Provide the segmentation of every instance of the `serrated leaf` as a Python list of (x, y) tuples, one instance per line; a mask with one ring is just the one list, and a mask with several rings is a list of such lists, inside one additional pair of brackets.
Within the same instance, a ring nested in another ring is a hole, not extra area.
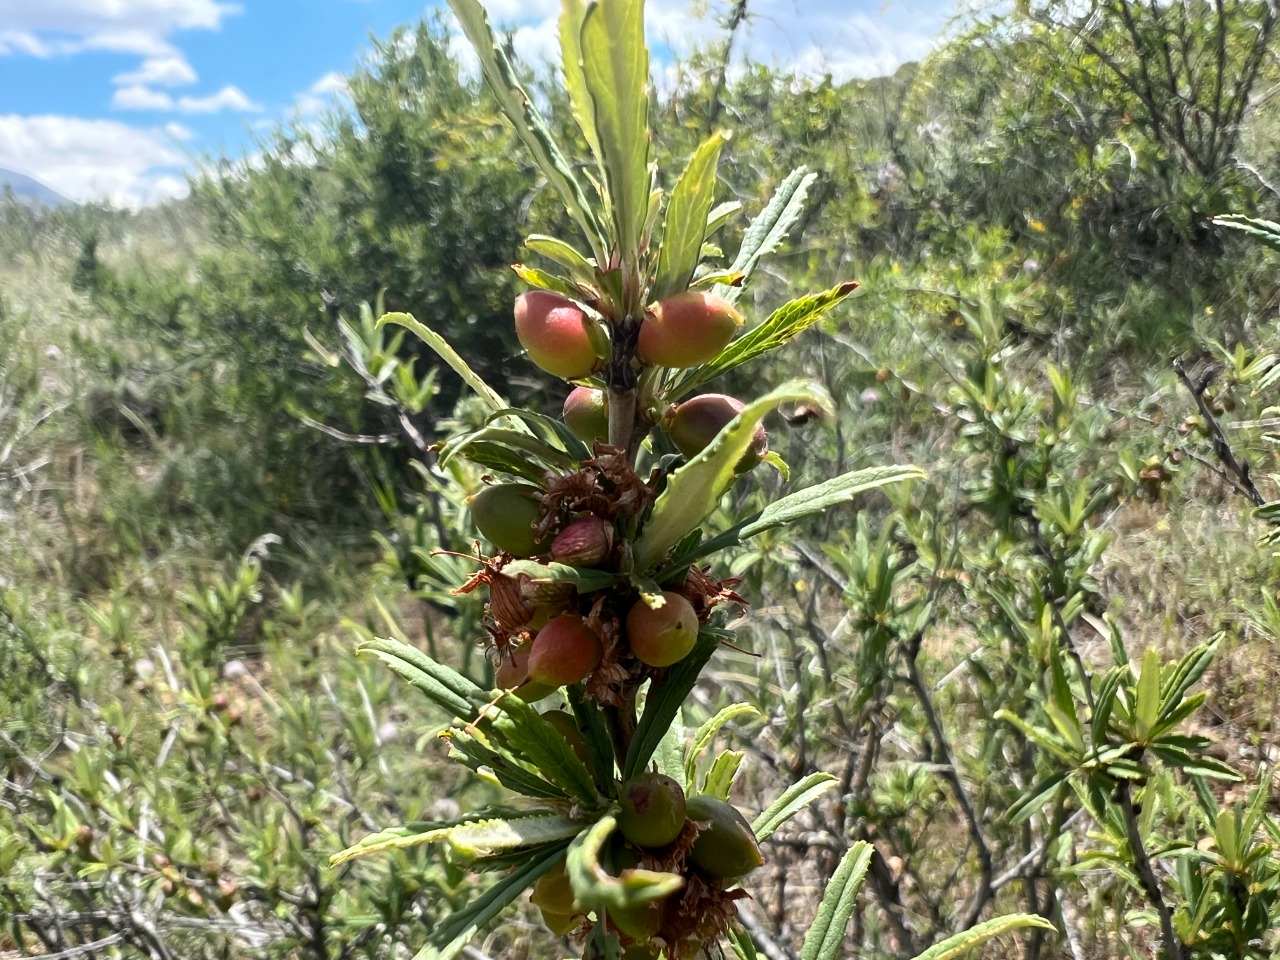
[(1056, 932), (1054, 925), (1043, 917), (1026, 914), (1015, 914), (986, 921), (935, 945), (916, 957), (915, 960), (952, 960), (993, 938), (1015, 930), (1033, 927)]
[(832, 403), (824, 388), (813, 382), (793, 380), (748, 405), (727, 424), (704, 450), (669, 476), (665, 487), (656, 500), (650, 517), (633, 546), (634, 568), (642, 573), (650, 570), (666, 553), (716, 509), (720, 499), (735, 479), (737, 465), (752, 443), (757, 423), (778, 404), (787, 401), (803, 401), (831, 409)]
[(752, 824), (752, 829), (758, 841), (762, 842), (767, 839), (784, 823), (832, 787), (836, 782), (836, 777), (824, 772), (815, 772), (789, 787), (772, 803), (756, 817)]
[(727, 750), (717, 755), (704, 778), (701, 793), (728, 801), (733, 783), (745, 755), (743, 751)]
[(451, 744), (450, 757), (459, 761), (478, 773), (485, 769), (491, 772), (492, 778), (508, 789), (536, 799), (569, 799), (569, 793), (561, 787), (547, 780), (515, 758), (495, 749), (464, 730), (452, 728), (441, 735)]
[(851, 500), (860, 494), (892, 484), (926, 478), (926, 473), (917, 467), (908, 465), (891, 465), (851, 471), (823, 482), (791, 493), (773, 502), (739, 530), (739, 538), (746, 539), (770, 529), (792, 523), (807, 516), (825, 512), (832, 507)]
[(333, 867), (350, 860), (383, 852), (389, 850), (408, 848), (441, 840), (449, 824), (439, 821), (414, 821), (371, 834), (334, 855), (329, 859), (329, 866)]
[(856, 905), (857, 896), (871, 861), (875, 849), (865, 841), (857, 841), (845, 854), (827, 885), (815, 917), (805, 937), (800, 960), (834, 960), (841, 952), (846, 929)]
[[(742, 245), (732, 267), (734, 271), (742, 274), (745, 280), (753, 273), (760, 259), (776, 250), (803, 213), (809, 190), (818, 177), (801, 165), (784, 179), (767, 205), (752, 222), (745, 234)], [(720, 287), (715, 292), (734, 303), (742, 288)]]
[(673, 189), (666, 214), (655, 282), (652, 297), (657, 301), (682, 292), (688, 288), (695, 271), (706, 232), (707, 219), (713, 203), (717, 180), (716, 173), (724, 137), (719, 132), (704, 142), (694, 153)]
[(583, 908), (613, 910), (637, 906), (666, 896), (682, 888), (684, 884), (683, 877), (670, 873), (640, 869), (623, 870), (617, 878), (606, 871), (601, 861), (602, 848), (616, 829), (616, 819), (611, 815), (607, 815), (581, 834), (570, 844), (565, 865), (576, 900)]
[[(762, 323), (731, 342), (719, 355), (701, 366), (694, 368), (679, 378), (667, 395), (667, 399), (674, 401), (692, 390), (732, 369), (778, 348), (820, 320), (828, 311), (851, 295), (860, 285), (855, 281), (849, 281), (826, 291), (794, 299), (781, 307)], [(725, 289), (717, 286), (717, 291)]]
[(466, 721), (474, 720), (480, 710), (489, 700), (483, 689), (452, 669), (433, 660), (420, 650), (398, 640), (387, 638), (376, 638), (359, 644), (357, 654), (371, 655), (381, 659), (399, 676), (422, 691), (430, 699), (454, 716)]
[(688, 695), (692, 690), (703, 668), (719, 645), (723, 634), (719, 631), (704, 627), (699, 633), (698, 639), (691, 653), (682, 660), (667, 668), (665, 673), (652, 684), (623, 766), (622, 779), (627, 780), (645, 769)]
[(599, 798), (594, 780), (588, 767), (575, 753), (563, 734), (539, 713), (514, 694), (506, 693), (497, 700), (496, 706), (503, 714), (502, 718), (489, 722), (495, 734), (500, 737), (509, 751), (535, 768), (547, 779), (565, 789), (570, 795), (587, 804), (596, 804)]
[(583, 0), (562, 0), (562, 8), (558, 26), (562, 57), (562, 68), (565, 88), (569, 96), (571, 110), (594, 157), (603, 167), (603, 158), (595, 121), (594, 108), (583, 66), (582, 43), (582, 31), (587, 8)]
[(588, 4), (583, 21), (580, 40), (584, 82), (592, 102), (594, 126), (614, 220), (616, 244), (624, 263), (635, 260), (649, 206), (648, 51), (645, 43), (642, 0), (610, 0)]
[[(401, 326), (411, 332), (446, 362), (455, 373), (494, 411), (507, 407), (506, 402), (480, 377), (469, 366), (444, 338), (408, 313), (399, 312), (385, 314), (378, 319), (376, 327), (380, 329), (389, 324)], [(470, 0), (457, 0), (457, 2), (470, 2)]]
[(685, 770), (685, 782), (690, 784), (694, 782), (697, 763), (700, 756), (710, 745), (723, 727), (737, 718), (746, 716), (759, 717), (761, 713), (754, 706), (744, 703), (736, 703), (723, 708), (719, 712), (699, 726), (685, 752), (684, 766)]
[(561, 858), (563, 847), (558, 845), (544, 856), (532, 860), (494, 885), (480, 897), (461, 910), (451, 914), (433, 929), (427, 945), (415, 955), (414, 960), (451, 960), (463, 951), (477, 933), (540, 877), (554, 867)]
[(528, 813), (517, 817), (484, 819), (471, 821), (444, 830), (442, 838), (459, 854), (468, 859), (490, 857), (576, 837), (584, 828), (584, 824), (562, 813), (549, 811), (545, 813)]
[(495, 41), (485, 10), (477, 0), (448, 0), (450, 5), (478, 56), (482, 74), (502, 109), (539, 168), (557, 190), (570, 216), (576, 221), (595, 251), (598, 260), (603, 260), (605, 245), (603, 231), (571, 167), (553, 138), (547, 125), (518, 79), (515, 71), (501, 46)]

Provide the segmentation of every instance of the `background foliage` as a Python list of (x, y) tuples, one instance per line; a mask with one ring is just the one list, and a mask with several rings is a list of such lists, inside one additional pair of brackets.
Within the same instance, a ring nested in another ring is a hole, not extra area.
[[(767, 888), (743, 915), (766, 956), (796, 951), (823, 882), (854, 838), (874, 844), (849, 955), (903, 957), (1000, 911), (1040, 911), (1062, 932), (996, 938), (990, 956), (1154, 956), (1167, 922), (1189, 956), (1270, 956), (1275, 949), (1276, 827), (1266, 812), (1276, 711), (1277, 568), (1252, 500), (1274, 500), (1275, 254), (1205, 219), (1228, 211), (1275, 218), (1279, 177), (1271, 5), (1027, 5), (969, 25), (927, 60), (874, 80), (841, 83), (788, 76), (760, 65), (724, 71), (728, 39), (676, 65), (677, 81), (653, 106), (664, 169), (719, 125), (735, 128), (721, 165), (722, 191), (754, 213), (797, 163), (819, 172), (807, 217), (741, 303), (757, 319), (797, 290), (856, 276), (864, 290), (780, 360), (736, 371), (744, 385), (805, 373), (827, 384), (841, 412), (825, 425), (796, 409), (769, 421), (771, 446), (793, 467), (792, 486), (889, 460), (925, 465), (931, 478), (892, 502), (879, 494), (786, 536), (764, 534), (736, 552), (732, 569), (761, 600), (743, 624), (750, 651), (721, 650), (694, 699), (707, 717), (733, 698), (760, 710), (726, 726), (727, 745), (759, 760), (735, 802), (754, 812), (805, 773), (835, 772), (840, 794), (770, 840)], [(481, 681), (487, 669), (454, 559), (430, 551), (466, 547), (472, 534), (462, 507), (440, 496), (442, 477), (420, 467), (425, 443), (480, 415), (410, 342), (371, 328), (362, 302), (409, 310), (438, 328), (511, 397), (558, 411), (509, 336), (519, 238), (556, 215), (481, 86), (451, 58), (444, 26), (433, 20), (375, 47), (344, 105), (316, 129), (282, 127), (263, 142), (259, 162), (211, 165), (186, 201), (134, 214), (89, 207), (41, 211), (0, 203), (0, 555), (12, 558), (0, 580), (0, 951), (156, 956), (397, 956), (423, 942), (423, 923), (468, 897), (460, 874), (412, 854), (327, 869), (331, 854), (392, 821), (444, 818), (492, 799), (480, 784), (446, 778), (432, 734), (447, 721), (350, 655), (357, 639), (395, 632)], [(1198, 683), (1156, 713), (1203, 694), (1167, 741), (1135, 725), (1161, 663), (1171, 677), (1212, 640)], [(476, 946), (491, 955), (562, 956), (564, 948), (517, 916)], [(565, 141), (571, 126), (552, 77), (534, 76)], [(1118, 705), (1098, 728), (1095, 701), (1110, 684)], [(1096, 770), (1097, 748), (1142, 767)], [(1245, 484), (1222, 455), (1253, 465)]]

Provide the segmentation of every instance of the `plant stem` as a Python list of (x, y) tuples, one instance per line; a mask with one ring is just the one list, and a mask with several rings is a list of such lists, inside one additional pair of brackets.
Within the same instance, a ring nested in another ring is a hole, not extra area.
[(1117, 800), (1121, 807), (1127, 836), (1138, 877), (1147, 896), (1159, 916), (1163, 946), (1162, 954), (1165, 960), (1184, 960), (1184, 951), (1173, 930), (1171, 912), (1164, 898), (1139, 829), (1137, 810), (1133, 801), (1129, 782), (1121, 779)]

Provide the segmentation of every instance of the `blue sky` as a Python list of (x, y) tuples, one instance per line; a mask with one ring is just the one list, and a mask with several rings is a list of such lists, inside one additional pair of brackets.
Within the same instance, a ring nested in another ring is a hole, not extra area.
[[(313, 115), (342, 92), (342, 79), (368, 50), (370, 34), (385, 38), (396, 25), (414, 23), (437, 4), (411, 0), (0, 0), (0, 166), (33, 176), (71, 198), (134, 206), (185, 193), (184, 174), (201, 156), (252, 151), (255, 133), (286, 117)], [(926, 53), (944, 25), (953, 0), (755, 0), (740, 50), (753, 58), (814, 74), (831, 72), (842, 78), (875, 75)], [(652, 38), (680, 52), (717, 36), (714, 16), (728, 0), (647, 0), (647, 21)], [(557, 0), (485, 0), (494, 20), (516, 30), (516, 49), (527, 58), (554, 56)]]

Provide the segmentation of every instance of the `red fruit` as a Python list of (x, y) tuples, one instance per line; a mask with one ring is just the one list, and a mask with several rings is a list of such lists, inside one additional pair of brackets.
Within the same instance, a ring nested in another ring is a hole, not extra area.
[(498, 666), (495, 677), (495, 686), (500, 689), (510, 691), (528, 704), (544, 698), (554, 691), (554, 687), (530, 680), (528, 666), (530, 651), (529, 647), (519, 647), (512, 650), (510, 656)]
[(663, 591), (664, 604), (656, 609), (649, 607), (642, 598), (634, 604), (627, 616), (626, 626), (628, 641), (635, 658), (652, 667), (666, 667), (683, 659), (692, 650), (698, 636), (698, 620), (695, 610), (686, 598), (672, 591)]
[(591, 567), (601, 562), (612, 552), (614, 536), (613, 524), (594, 516), (589, 516), (570, 522), (555, 538), (551, 545), (550, 553), (553, 560), (576, 567)]
[(576, 387), (566, 398), (563, 408), (563, 420), (573, 434), (585, 443), (590, 444), (596, 441), (608, 441), (608, 427), (607, 399), (603, 391), (584, 387)]
[(588, 376), (598, 367), (599, 361), (593, 340), (599, 336), (592, 331), (593, 321), (573, 302), (564, 297), (544, 291), (531, 291), (520, 295), (515, 302), (514, 314), (517, 337), (526, 350), (531, 361), (547, 373), (570, 380)]
[[(689, 399), (677, 406), (674, 412), (667, 415), (666, 426), (673, 443), (687, 457), (691, 458), (702, 452), (728, 423), (744, 409), (744, 404), (731, 396), (720, 394), (704, 394)], [(768, 451), (767, 435), (762, 425), (758, 425), (749, 448), (737, 465), (739, 473), (752, 468), (762, 460)]]
[(536, 635), (530, 648), (528, 662), (528, 676), (532, 681), (552, 687), (560, 687), (583, 680), (593, 671), (600, 660), (603, 652), (600, 639), (579, 616), (565, 614), (551, 620)]
[(636, 356), (645, 364), (679, 368), (693, 367), (712, 359), (727, 345), (743, 322), (743, 318), (729, 302), (713, 294), (701, 291), (687, 291), (657, 303), (640, 327)]

